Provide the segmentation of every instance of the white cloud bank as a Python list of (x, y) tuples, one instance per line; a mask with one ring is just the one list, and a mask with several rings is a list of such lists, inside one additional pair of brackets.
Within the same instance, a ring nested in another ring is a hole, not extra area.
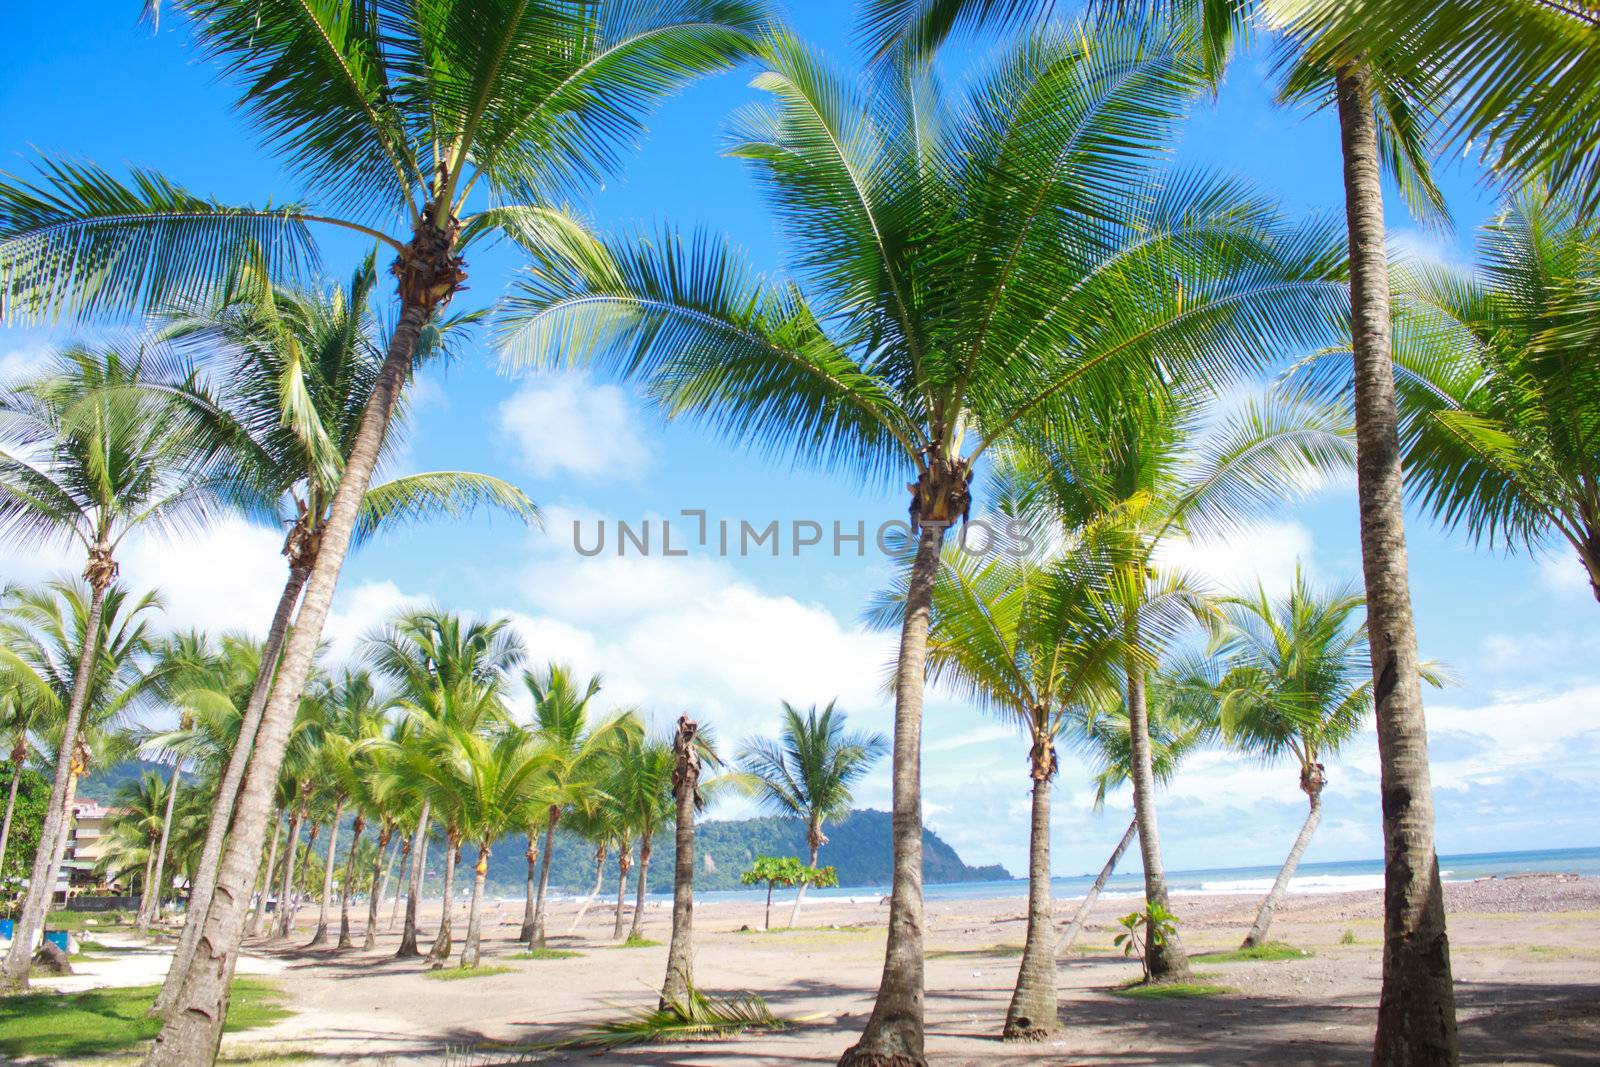
[(588, 478), (628, 478), (649, 464), (650, 452), (637, 426), (628, 394), (615, 384), (592, 384), (581, 374), (532, 378), (498, 407), (499, 429), (511, 440), (522, 463), (535, 475), (544, 478), (563, 472)]

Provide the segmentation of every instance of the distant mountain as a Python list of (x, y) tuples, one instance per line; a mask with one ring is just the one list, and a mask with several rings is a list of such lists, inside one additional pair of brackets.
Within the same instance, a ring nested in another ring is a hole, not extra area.
[[(790, 855), (807, 858), (805, 822), (792, 818), (766, 817), (751, 819), (701, 822), (696, 831), (696, 889), (706, 890), (742, 888), (738, 877), (758, 855)], [(826, 826), (829, 843), (822, 849), (819, 863), (835, 866), (841, 886), (888, 885), (892, 875), (891, 816), (886, 811), (856, 810), (840, 822)], [(923, 830), (923, 871), (927, 884), (1008, 879), (1012, 877), (1001, 865), (974, 867), (966, 865), (953, 848), (928, 829)], [(558, 829), (550, 882), (564, 892), (586, 892), (594, 885), (594, 847)], [(498, 895), (516, 896), (524, 892), (526, 875), (526, 836), (513, 835), (494, 846), (487, 880)], [(647, 887), (652, 891), (671, 891), (675, 850), (670, 827), (655, 840)], [(608, 859), (603, 886), (614, 891), (616, 883), (616, 857)], [(430, 848), (429, 869), (443, 871)]]

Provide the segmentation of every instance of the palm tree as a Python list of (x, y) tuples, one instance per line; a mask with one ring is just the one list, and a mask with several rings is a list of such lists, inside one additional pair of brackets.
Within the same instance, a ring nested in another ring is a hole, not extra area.
[[(1592, 15), (1542, 0), (1499, 5), (1490, 0), (1449, 0), (1419, 24), (1416, 5), (1400, 0), (1268, 0), (1221, 4), (1205, 0), (1099, 0), (1097, 7), (1122, 22), (1130, 13), (1156, 23), (1173, 17), (1198, 33), (1197, 52), (1212, 79), (1219, 77), (1236, 34), (1264, 9), (1291, 28), (1282, 98), (1334, 103), (1340, 129), (1346, 208), (1361, 534), (1368, 612), (1378, 639), (1373, 654), (1382, 789), (1395, 802), (1384, 809), (1386, 874), (1384, 987), (1374, 1048), (1376, 1062), (1457, 1062), (1455, 1010), (1442, 896), (1434, 850), (1431, 786), (1404, 538), (1381, 177), (1386, 170), (1415, 212), (1445, 214), (1444, 198), (1430, 176), (1427, 154), (1448, 80), (1475, 69), (1455, 91), (1465, 126), (1501, 136), (1504, 161), (1538, 167), (1551, 159), (1564, 174), (1587, 165), (1586, 192), (1600, 194), (1592, 104), (1574, 124), (1569, 96), (1556, 93), (1550, 75), (1576, 80), (1566, 92), (1582, 96), (1593, 50)], [(971, 0), (931, 4), (873, 0), (866, 9), (868, 35), (880, 53), (923, 64), (953, 28), (1043, 13), (1049, 4)], [(1554, 127), (1564, 135), (1543, 143), (1538, 135)], [(1534, 14), (1542, 21), (1536, 33), (1524, 21)]]
[(1365, 629), (1357, 618), (1364, 601), (1353, 587), (1317, 590), (1298, 567), (1293, 584), (1285, 597), (1274, 600), (1259, 586), (1253, 595), (1221, 600), (1222, 623), (1214, 649), (1230, 666), (1220, 686), (1220, 721), (1224, 737), (1239, 750), (1267, 762), (1292, 755), (1299, 773), (1299, 784), (1309, 803), (1308, 815), (1242, 946), (1248, 948), (1265, 943), (1273, 915), (1321, 819), (1321, 795), (1327, 780), (1323, 762), (1359, 730), (1372, 709), (1372, 695)]
[[(670, 785), (675, 817), (674, 892), (671, 934), (665, 975), (658, 1008), (664, 1010), (673, 1004), (682, 1004), (694, 988), (693, 969), (693, 886), (695, 855), (694, 820), (707, 804), (707, 791), (701, 787), (704, 770), (721, 765), (712, 740), (700, 724), (683, 714), (678, 719), (672, 742), (673, 768)], [(603, 864), (603, 844), (597, 861)]]
[[(1208, 664), (1179, 662), (1149, 676), (1146, 692), (1146, 731), (1149, 741), (1152, 779), (1157, 786), (1168, 784), (1185, 756), (1210, 741), (1217, 729), (1216, 683)], [(1067, 736), (1073, 745), (1085, 751), (1096, 764), (1094, 811), (1102, 811), (1108, 794), (1133, 780), (1133, 745), (1127, 701), (1120, 693), (1114, 702), (1078, 709)], [(1137, 816), (1131, 820), (1057, 942), (1057, 955), (1070, 950), (1109, 878), (1139, 831)]]
[(171, 786), (155, 772), (145, 771), (136, 779), (123, 783), (113, 795), (114, 815), (108, 820), (106, 849), (96, 865), (112, 881), (117, 881), (142, 867), (142, 876), (138, 878), (141, 889), (139, 916), (148, 916), (158, 883), (155, 868), (158, 843), (163, 836)]
[[(829, 841), (823, 831), (826, 820), (838, 821), (849, 814), (852, 802), (851, 788), (888, 750), (888, 741), (881, 734), (864, 732), (845, 733), (845, 715), (832, 701), (819, 713), (814, 705), (803, 715), (786, 701), (782, 703), (781, 741), (752, 737), (741, 743), (738, 766), (761, 804), (773, 812), (806, 820), (810, 867), (818, 867), (820, 848)], [(800, 884), (788, 924), (792, 927), (798, 916), (806, 885)]]
[[(324, 792), (332, 804), (317, 924), (309, 948), (325, 943), (329, 933), (329, 910), (332, 898), (338, 835), (344, 813), (350, 808), (352, 797), (362, 788), (359, 779), (365, 769), (362, 754), (379, 740), (385, 707), (366, 672), (345, 669), (333, 683), (328, 717), (323, 722), (316, 758)], [(348, 856), (352, 864), (364, 825), (363, 812), (357, 809)], [(347, 896), (341, 910), (341, 942), (349, 942)]]
[(1323, 337), (1340, 292), (1327, 251), (1311, 241), (1291, 242), (1271, 206), (1234, 185), (1192, 176), (1156, 181), (1172, 129), (1202, 83), (1201, 71), (1173, 44), (1122, 29), (1051, 32), (1006, 55), (962, 109), (943, 106), (930, 76), (881, 73), (865, 84), (840, 77), (789, 37), (768, 41), (759, 82), (777, 104), (740, 113), (732, 151), (754, 164), (789, 234), (796, 281), (768, 285), (722, 242), (668, 232), (636, 240), (572, 240), (542, 249), (505, 304), (499, 340), (516, 362), (601, 359), (611, 368), (639, 378), (670, 413), (699, 416), (737, 440), (873, 478), (911, 482), (910, 526), (918, 541), (897, 668), (893, 769), (894, 876), (883, 982), (866, 1035), (847, 1061), (922, 1060), (920, 728), (928, 610), (945, 531), (969, 513), (972, 465), (1025, 421), (1064, 422), (1083, 395), (1125, 388), (1152, 375), (1157, 359), (1217, 372), (1288, 345)]
[(579, 808), (568, 817), (568, 831), (578, 836), (595, 847), (595, 878), (594, 885), (577, 910), (568, 932), (575, 932), (589, 909), (601, 891), (607, 856), (611, 843), (618, 838), (617, 814), (609, 803), (601, 803), (585, 808)]
[(535, 880), (538, 826), (528, 826), (528, 896), (520, 938), (532, 948), (545, 945), (545, 902), (557, 825), (564, 811), (599, 803), (598, 784), (607, 772), (611, 755), (609, 750), (622, 733), (640, 728), (632, 716), (614, 715), (592, 725), (589, 719), (589, 706), (602, 689), (599, 675), (582, 682), (568, 665), (550, 663), (541, 673), (525, 672), (523, 680), (533, 700), (533, 730), (550, 757), (545, 778), (542, 802), (535, 802), (529, 811), (544, 821), (543, 857)]
[[(205, 455), (194, 447), (187, 425), (163, 402), (126, 402), (120, 392), (145, 378), (144, 360), (111, 350), (100, 352), (75, 349), (60, 354), (51, 370), (0, 395), (0, 537), (24, 540), (33, 545), (67, 541), (81, 547), (87, 556), (83, 577), (89, 588), (81, 633), (101, 635), (105, 596), (117, 577), (116, 551), (130, 531), (201, 516), (217, 486), (203, 475)], [(92, 639), (79, 646), (71, 680), (61, 693), (59, 744), (51, 797), (14, 940), (0, 970), (7, 985), (26, 988), (33, 941), (41, 927), (65, 849), (76, 750), (98, 651)]]
[(0, 320), (145, 312), (181, 298), (206, 299), (220, 290), (235, 264), (259, 258), (275, 279), (287, 278), (309, 257), (312, 225), (360, 235), (395, 251), (398, 307), (384, 362), (350, 451), (254, 747), (260, 772), (247, 775), (203, 940), (224, 965), (190, 969), (150, 1063), (194, 1062), (210, 1054), (219, 1039), (248, 881), (259, 859), (276, 771), (391, 411), (409, 374), (420, 335), (467, 279), (463, 252), (482, 240), (507, 233), (537, 243), (548, 229), (573, 225), (569, 216), (549, 206), (606, 174), (638, 133), (647, 107), (695, 77), (731, 66), (763, 19), (757, 6), (737, 0), (684, 0), (648, 5), (622, 0), (580, 5), (498, 0), (376, 10), (360, 5), (259, 4), (251, 0), (192, 0), (182, 3), (201, 53), (240, 85), (239, 105), (302, 181), (303, 191), (321, 207), (235, 207), (197, 196), (151, 171), (127, 183), (92, 165), (43, 160), (36, 180), (0, 182)]
[[(929, 677), (974, 705), (1021, 727), (1028, 741), (1032, 802), (1029, 844), (1029, 901), (1027, 933), (1017, 981), (1002, 1034), (1006, 1041), (1041, 1041), (1057, 1030), (1058, 1001), (1050, 883), (1050, 791), (1059, 767), (1056, 742), (1071, 721), (1070, 711), (1116, 690), (1115, 669), (1129, 660), (1118, 613), (1107, 605), (1097, 568), (1076, 557), (1014, 557), (1003, 551), (984, 558), (955, 547), (948, 549), (933, 593), (928, 655)], [(880, 596), (870, 619), (884, 629), (899, 622), (908, 592), (903, 584)]]
[[(218, 368), (220, 400), (201, 389), (185, 394), (222, 444), (244, 489), (239, 494), (253, 511), (287, 529), (283, 551), (288, 563), (287, 577), (267, 633), (261, 661), (269, 667), (257, 673), (243, 710), (239, 744), (232, 746), (213, 804), (200, 877), (192, 893), (187, 923), (153, 1011), (163, 1013), (176, 996), (194, 956), (214, 886), (221, 851), (284, 640), (318, 552), (341, 474), (384, 360), (371, 302), (377, 275), (370, 255), (343, 288), (307, 291), (273, 284), (247, 270), (215, 305), (169, 311), (163, 318), (158, 335), (172, 344), (198, 353)], [(538, 521), (538, 511), (521, 491), (499, 479), (469, 472), (438, 471), (406, 475), (367, 487), (358, 516), (354, 544), (402, 523), (443, 515), (457, 518), (481, 505), (499, 508), (527, 522)], [(405, 404), (397, 400), (379, 450), (379, 462), (399, 450), (406, 425)], [(420, 362), (448, 349), (455, 332), (440, 325), (425, 330), (414, 358)]]
[(476, 967), (480, 960), (481, 904), (492, 843), (518, 822), (546, 772), (551, 755), (529, 732), (510, 724), (494, 730), (492, 735), (460, 724), (448, 724), (431, 758), (416, 764), (418, 772), (426, 775), (437, 796), (450, 798), (441, 805), (456, 814), (458, 833), (478, 846), (466, 937), (461, 962), (463, 968)]
[[(400, 752), (394, 769), (419, 781), (420, 766), (448, 736), (448, 727), (476, 728), (505, 718), (503, 698), (509, 675), (525, 658), (525, 650), (506, 616), (486, 621), (467, 619), (453, 613), (430, 609), (403, 614), (368, 642), (368, 659), (373, 672), (388, 679), (395, 687), (396, 703), (406, 726), (390, 744)], [(417, 835), (411, 858), (410, 885), (402, 943), (397, 954), (402, 957), (418, 955), (416, 917), (422, 888), (425, 840), (436, 798), (424, 788), (416, 823)], [(447, 953), (451, 938), (451, 888), (447, 883), (442, 922), (435, 945), (440, 954)], [(454, 852), (459, 840), (459, 827), (447, 822), (447, 882), (453, 872)]]
[[(0, 872), (4, 871), (19, 788), (25, 767), (33, 750), (30, 737), (42, 709), (48, 702), (48, 690), (34, 691), (40, 679), (24, 666), (13, 661), (14, 654), (0, 644), (0, 721), (5, 732), (14, 738), (9, 754), (12, 769), (4, 817), (0, 825)], [(0, 606), (12, 595), (10, 589), (0, 589)]]
[(662, 823), (675, 815), (676, 801), (672, 788), (677, 762), (671, 740), (637, 731), (618, 744), (616, 755), (617, 773), (610, 793), (622, 819), (638, 842), (638, 864), (635, 905), (627, 940), (631, 941), (643, 938), (642, 922), (655, 834)]
[[(1314, 484), (1328, 469), (1349, 463), (1349, 432), (1340, 413), (1280, 396), (1249, 402), (1203, 433), (1209, 391), (1180, 379), (1140, 397), (1125, 396), (1085, 410), (1086, 417), (1070, 427), (1034, 436), (1016, 448), (1001, 478), (1041, 510), (1056, 515), (1067, 541), (1087, 546), (1102, 574), (1108, 603), (1121, 619), (1126, 660), (1121, 671), (1128, 714), (1132, 783), (1147, 902), (1168, 907), (1156, 812), (1154, 757), (1149, 726), (1148, 676), (1184, 629), (1213, 612), (1205, 591), (1193, 577), (1168, 563), (1165, 554), (1175, 539), (1229, 527), (1289, 494)], [(1148, 973), (1155, 980), (1183, 977), (1189, 968), (1180, 937), (1175, 935), (1145, 944)]]

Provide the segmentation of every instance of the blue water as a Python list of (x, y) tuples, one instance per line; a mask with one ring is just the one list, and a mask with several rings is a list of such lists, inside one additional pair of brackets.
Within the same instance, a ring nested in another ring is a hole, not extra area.
[[(1482, 877), (1544, 872), (1571, 873), (1600, 877), (1600, 848), (1570, 849), (1443, 855), (1438, 859), (1444, 881), (1466, 881)], [(1278, 873), (1276, 866), (1167, 871), (1169, 892), (1190, 894), (1265, 893)], [(1345, 891), (1382, 888), (1383, 863), (1381, 859), (1302, 864), (1290, 885), (1290, 893)], [(1019, 898), (1026, 896), (1026, 879), (925, 885), (925, 897), (930, 900)], [(1109, 898), (1142, 896), (1143, 888), (1137, 851), (1131, 849), (1103, 892)], [(878, 886), (851, 886), (809, 891), (809, 896), (876, 900), (889, 893), (888, 885)], [(1064, 900), (1085, 895), (1096, 874), (1052, 878), (1053, 896)], [(764, 889), (707, 891), (696, 895), (698, 901), (763, 899)]]

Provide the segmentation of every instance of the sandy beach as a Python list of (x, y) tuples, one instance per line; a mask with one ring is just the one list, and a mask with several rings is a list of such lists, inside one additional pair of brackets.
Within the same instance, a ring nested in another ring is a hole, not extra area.
[[(1024, 925), (1021, 900), (930, 900), (926, 913), (928, 1053), (937, 1064), (1355, 1064), (1368, 1062), (1380, 981), (1380, 893), (1364, 892), (1289, 896), (1272, 935), (1312, 954), (1279, 962), (1207, 962), (1203, 953), (1235, 948), (1258, 903), (1254, 897), (1191, 895), (1173, 901), (1197, 973), (1232, 991), (1205, 999), (1137, 1000), (1112, 991), (1138, 974), (1138, 966), (1111, 949), (1112, 925), (1128, 904), (1103, 900), (1074, 951), (1059, 962), (1061, 1033), (1043, 1045), (1004, 1045), (996, 1039), (1015, 976)], [(424, 977), (426, 963), (392, 959), (398, 937), (381, 918), (379, 948), (372, 953), (304, 950), (316, 908), (303, 907), (298, 941), (251, 943), (240, 971), (268, 975), (285, 990), (293, 1016), (271, 1027), (228, 1036), (223, 1051), (236, 1059), (351, 1064), (508, 1062), (512, 1046), (555, 1041), (654, 1001), (666, 947), (612, 948), (612, 908), (592, 908), (580, 929), (568, 936), (574, 905), (555, 905), (551, 946), (583, 953), (568, 959), (514, 960), (521, 903), (493, 904), (486, 927), (484, 962), (510, 967), (508, 972), (447, 983)], [(1446, 885), (1464, 1063), (1591, 1064), (1600, 1041), (1600, 879), (1539, 875)], [(527, 1062), (660, 1065), (832, 1064), (864, 1022), (881, 968), (886, 904), (808, 900), (797, 930), (740, 931), (761, 922), (759, 902), (719, 901), (697, 907), (697, 976), (707, 992), (758, 992), (778, 1015), (801, 1021), (782, 1033), (620, 1050), (539, 1052)], [(93, 968), (107, 985), (148, 983), (160, 965), (143, 951)], [(645, 936), (665, 941), (669, 920), (667, 908), (648, 907)], [(1062, 900), (1056, 910), (1064, 923), (1077, 905)], [(787, 909), (774, 907), (775, 922), (787, 921)]]

